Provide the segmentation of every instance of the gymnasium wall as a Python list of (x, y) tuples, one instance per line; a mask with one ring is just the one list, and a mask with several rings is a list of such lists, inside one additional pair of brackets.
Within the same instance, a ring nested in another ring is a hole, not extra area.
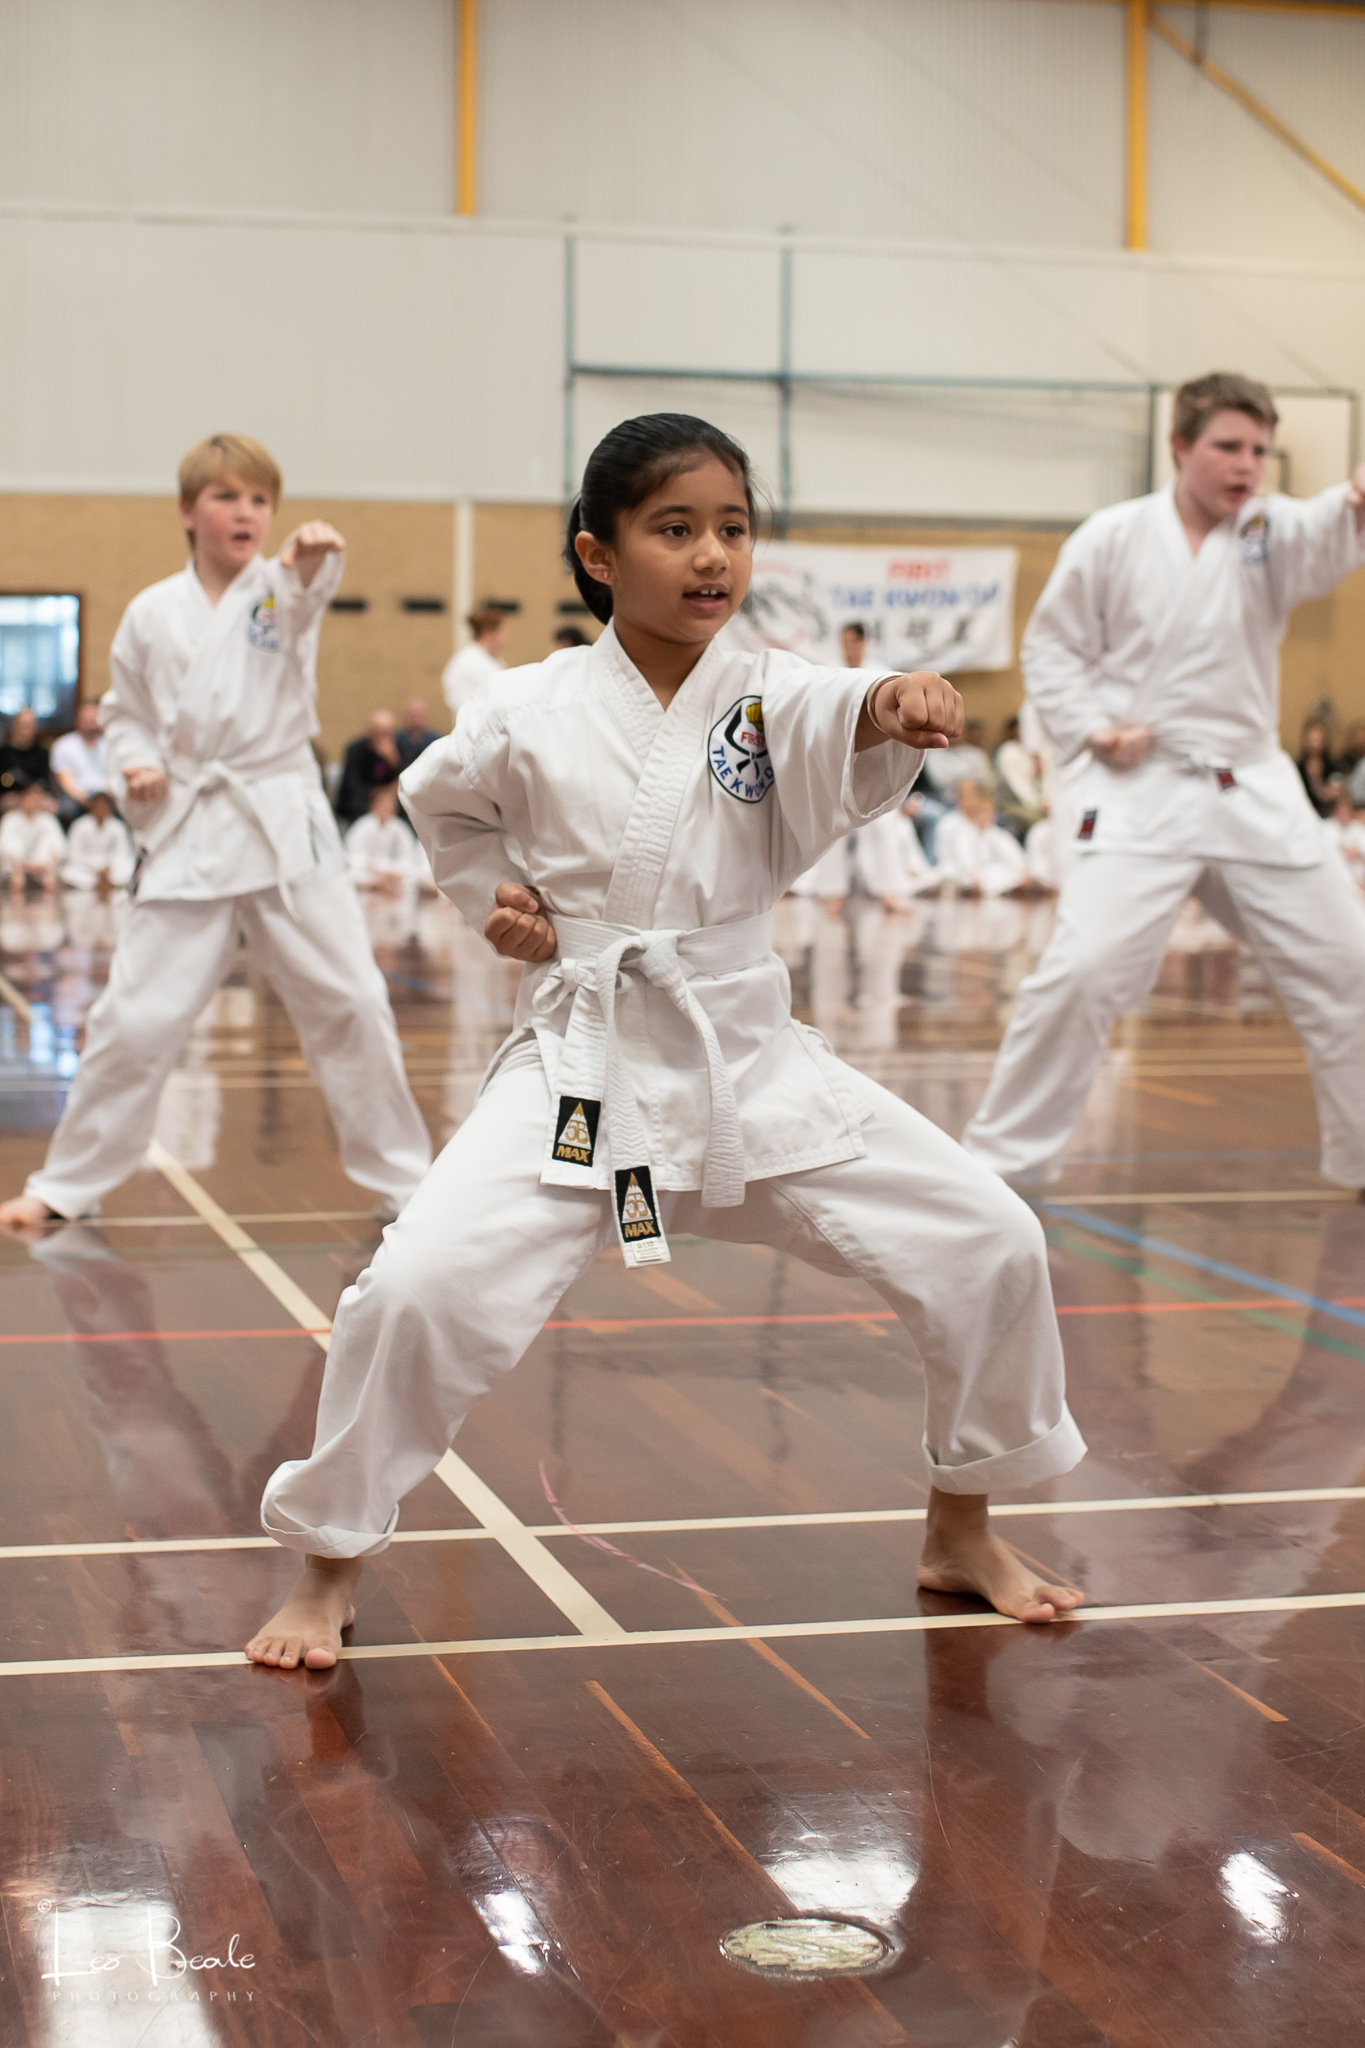
[[(323, 625), (319, 662), (319, 705), (324, 749), (334, 759), (381, 705), (400, 716), (409, 696), (425, 696), (432, 723), (444, 730), (448, 721), (438, 681), (453, 648), (454, 509), (451, 505), (298, 498), (283, 502), (271, 533), (272, 547), (302, 518), (326, 518), (347, 536), (349, 562), (341, 594), (368, 599), (364, 613), (331, 613)], [(183, 567), (186, 553), (172, 497), (102, 494), (0, 494), (0, 587), (79, 591), (83, 599), (82, 695), (99, 696), (108, 686), (108, 648), (124, 606), (138, 589)], [(559, 559), (561, 524), (559, 506), (488, 502), (474, 507), (473, 583), (477, 598), (498, 598), (521, 606), (509, 621), (507, 659), (513, 664), (541, 659), (576, 592)], [(1283, 735), (1292, 747), (1304, 716), (1324, 696), (1334, 700), (1345, 716), (1365, 715), (1365, 572), (1327, 599), (1296, 612), (1283, 655)], [(1008, 525), (970, 530), (907, 524), (802, 520), (795, 537), (804, 541), (888, 545), (1011, 545), (1020, 551), (1015, 605), (1016, 642), (1056, 557), (1064, 532)], [(1018, 667), (1006, 671), (956, 676), (970, 713), (985, 719), (992, 740), (1022, 699)], [(444, 599), (444, 613), (406, 612), (401, 599), (413, 596)], [(574, 621), (596, 636), (596, 622), (579, 616)]]
[[(1150, 38), (1151, 250), (1123, 250), (1123, 15), (1100, 0), (503, 0), (480, 0), (479, 218), (453, 218), (456, 70), (453, 0), (161, 0), (47, 0), (5, 9), (0, 141), (0, 584), (31, 582), (49, 541), (90, 597), (92, 662), (131, 587), (183, 559), (163, 498), (183, 447), (218, 424), (256, 432), (276, 450), (297, 500), (334, 504), (357, 538), (352, 575), (382, 592), (365, 615), (331, 620), (324, 654), (329, 742), (355, 727), (374, 700), (432, 686), (453, 622), (398, 611), (408, 570), (451, 583), (451, 502), (479, 504), (475, 594), (522, 597), (518, 657), (541, 652), (555, 618), (554, 505), (599, 433), (626, 414), (663, 406), (707, 412), (748, 442), (770, 493), (779, 483), (778, 400), (765, 384), (580, 377), (565, 411), (566, 264), (572, 243), (580, 361), (764, 372), (777, 364), (783, 251), (791, 251), (791, 365), (831, 380), (798, 388), (792, 407), (792, 506), (803, 524), (879, 520), (897, 538), (955, 520), (995, 529), (1063, 525), (1146, 485), (1146, 399), (1126, 392), (891, 390), (885, 375), (1146, 384), (1233, 363), (1283, 386), (1365, 388), (1365, 216), (1154, 38)], [(1208, 9), (1208, 51), (1365, 185), (1365, 21)], [(1296, 625), (1285, 671), (1293, 705), (1326, 675), (1343, 707), (1365, 709), (1356, 589)], [(1162, 10), (1193, 37), (1194, 8)]]

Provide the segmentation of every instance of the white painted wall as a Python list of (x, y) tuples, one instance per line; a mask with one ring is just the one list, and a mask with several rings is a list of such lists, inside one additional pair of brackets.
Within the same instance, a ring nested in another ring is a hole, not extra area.
[[(277, 448), (295, 490), (341, 494), (553, 500), (563, 485), (564, 221), (578, 219), (578, 357), (593, 362), (759, 370), (777, 366), (780, 224), (793, 227), (793, 368), (837, 375), (1173, 382), (1212, 366), (1241, 367), (1276, 386), (1365, 387), (1365, 218), (1162, 46), (1152, 44), (1153, 245), (1148, 257), (1121, 252), (1122, 95), (1120, 11), (1088, 0), (574, 0), (482, 0), (481, 219), (452, 220), (454, 0), (42, 0), (0, 0), (0, 488), (162, 489), (184, 445), (218, 424), (255, 431)], [(803, 387), (793, 405), (796, 510), (1073, 518), (1144, 483), (1144, 401), (1121, 395), (931, 393)], [(1210, 51), (1365, 184), (1365, 23), (1212, 13)], [(659, 405), (707, 412), (742, 434), (775, 489), (777, 404), (770, 387), (593, 379), (576, 390), (575, 461), (614, 419)]]

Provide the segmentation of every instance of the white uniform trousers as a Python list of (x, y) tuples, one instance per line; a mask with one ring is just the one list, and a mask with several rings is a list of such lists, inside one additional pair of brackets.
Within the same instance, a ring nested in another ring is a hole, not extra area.
[[(398, 1519), (398, 1502), (435, 1468), (476, 1399), (516, 1365), (562, 1297), (613, 1234), (605, 1192), (540, 1184), (551, 1098), (539, 1062), (513, 1064), (496, 1075), (360, 1278), (340, 1299), (310, 1457), (282, 1465), (269, 1480), (262, 1506), (262, 1525), (288, 1547), (325, 1556), (368, 1556), (385, 1548)], [(922, 1116), (872, 1082), (848, 1073), (870, 1110), (864, 1158), (748, 1184), (742, 1207), (707, 1210), (696, 1193), (663, 1195), (665, 1228), (739, 1242), (765, 1243), (832, 1272), (861, 1277), (896, 1311), (921, 1355), (927, 1379), (926, 1467), (933, 1485), (956, 1493), (1027, 1487), (1072, 1468), (1086, 1449), (1064, 1399), (1064, 1369), (1041, 1228), (1028, 1207)]]
[(430, 1146), (425, 1124), (408, 1087), (386, 985), (374, 959), (361, 909), (347, 877), (318, 875), (290, 885), (295, 915), (289, 915), (275, 887), (221, 899), (134, 902), (117, 943), (106, 988), (90, 1011), (84, 1052), (42, 1170), (30, 1176), (25, 1190), (65, 1217), (89, 1214), (101, 1197), (140, 1166), (152, 1135), (163, 1085), (198, 1016), (232, 967), (241, 932), (250, 957), (281, 997), (336, 1126), (342, 1166), (352, 1179), (401, 1207), (430, 1165)]
[(985, 1097), (962, 1139), (969, 1154), (1004, 1177), (1026, 1183), (1054, 1177), (1118, 1015), (1143, 1000), (1154, 983), (1181, 908), (1191, 892), (1226, 929), (1251, 945), (1303, 1043), (1316, 1094), (1323, 1175), (1346, 1186), (1365, 1187), (1365, 905), (1336, 859), (1304, 869), (1113, 852), (1079, 855), (1067, 867), (1053, 936), (1036, 970), (1023, 983)]

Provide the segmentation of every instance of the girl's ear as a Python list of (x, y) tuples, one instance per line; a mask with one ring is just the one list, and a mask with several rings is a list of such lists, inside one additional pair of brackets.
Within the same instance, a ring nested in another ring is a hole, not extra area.
[(614, 558), (612, 549), (585, 530), (581, 530), (575, 535), (573, 544), (576, 553), (588, 574), (598, 581), (610, 585), (614, 579)]

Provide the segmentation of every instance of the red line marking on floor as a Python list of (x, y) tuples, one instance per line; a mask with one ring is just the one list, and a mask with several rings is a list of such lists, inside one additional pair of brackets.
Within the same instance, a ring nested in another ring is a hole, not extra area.
[[(788, 1325), (851, 1324), (897, 1320), (894, 1311), (856, 1311), (773, 1315), (555, 1319), (542, 1326), (548, 1330), (582, 1330), (602, 1334), (641, 1329)], [(78, 1331), (0, 1334), (0, 1345), (25, 1345), (146, 1341), (204, 1341), (277, 1338), (330, 1334), (330, 1325), (307, 1327), (293, 1324), (279, 1327), (176, 1330)], [(1057, 1305), (1057, 1317), (1126, 1314), (1138, 1315), (1229, 1310), (1301, 1309), (1301, 1304), (1281, 1296), (1250, 1299), (1140, 1303)], [(1365, 1307), (1365, 1297), (1337, 1298), (1335, 1306)]]

